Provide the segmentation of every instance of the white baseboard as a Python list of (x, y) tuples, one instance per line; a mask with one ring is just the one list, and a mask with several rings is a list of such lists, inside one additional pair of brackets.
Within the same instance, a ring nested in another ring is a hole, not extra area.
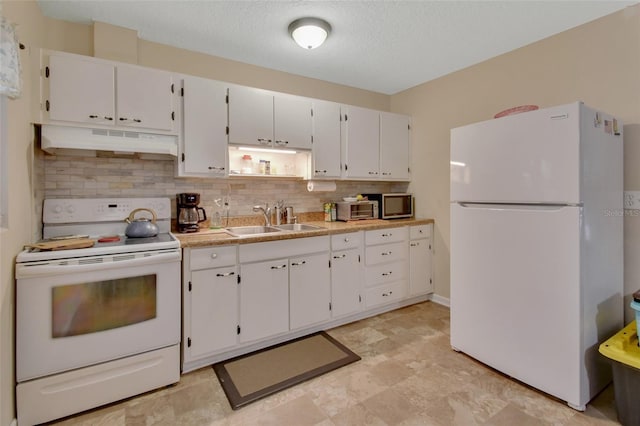
[(450, 299), (434, 294), (432, 294), (431, 299), (434, 303), (437, 303), (444, 306), (449, 307), (450, 307)]

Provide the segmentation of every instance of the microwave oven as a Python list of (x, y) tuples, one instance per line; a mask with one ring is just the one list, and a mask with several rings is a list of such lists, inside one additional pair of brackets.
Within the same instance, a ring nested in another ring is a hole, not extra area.
[(342, 202), (337, 202), (336, 205), (337, 210), (336, 215), (337, 220), (345, 221), (369, 219), (378, 219), (379, 212), (378, 201), (365, 200), (364, 201)]
[(412, 194), (408, 193), (380, 193), (376, 194), (361, 194), (370, 200), (377, 201), (378, 205), (378, 217), (382, 219), (409, 218), (414, 217), (414, 199)]

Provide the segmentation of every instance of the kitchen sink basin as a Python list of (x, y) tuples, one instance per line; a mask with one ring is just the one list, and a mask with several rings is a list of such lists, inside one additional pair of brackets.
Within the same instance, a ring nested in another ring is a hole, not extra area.
[(229, 227), (224, 229), (233, 235), (238, 236), (252, 236), (262, 234), (267, 234), (277, 232), (281, 232), (282, 230), (278, 228), (270, 226), (240, 226), (236, 227)]
[(282, 230), (289, 231), (302, 231), (313, 230), (324, 229), (323, 227), (314, 225), (302, 224), (283, 224), (281, 225), (274, 225), (274, 227)]

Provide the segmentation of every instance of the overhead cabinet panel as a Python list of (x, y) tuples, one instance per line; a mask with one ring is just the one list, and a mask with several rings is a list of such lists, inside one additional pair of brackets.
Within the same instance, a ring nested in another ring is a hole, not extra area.
[(410, 120), (408, 116), (384, 112), (380, 113), (380, 178), (394, 180), (398, 179), (403, 180), (409, 179), (409, 174)]
[(240, 86), (231, 86), (229, 89), (229, 142), (235, 144), (254, 145), (271, 146), (273, 141), (273, 93), (264, 90)]
[(313, 177), (340, 177), (341, 171), (341, 143), (340, 139), (341, 135), (340, 130), (340, 104), (331, 102), (319, 101), (313, 101)]
[(141, 128), (156, 129), (169, 131), (173, 129), (172, 117), (173, 109), (172, 77), (170, 73), (123, 65), (118, 65), (116, 69), (117, 78), (116, 91), (116, 96), (118, 112), (118, 125), (124, 125)]
[(350, 106), (343, 109), (343, 132), (345, 147), (345, 165), (344, 176), (350, 178), (377, 179), (379, 176), (379, 148), (380, 144), (379, 121), (379, 111)]
[(48, 101), (50, 120), (103, 124), (113, 124), (115, 116), (115, 66), (108, 64), (74, 57), (52, 54), (49, 58), (49, 64), (47, 72), (49, 80), (49, 96)]
[(228, 153), (226, 127), (227, 121), (227, 106), (226, 101), (227, 87), (223, 82), (188, 76), (183, 81), (184, 92), (183, 101), (183, 155), (183, 175), (216, 176), (227, 176), (227, 159)]
[(307, 98), (283, 95), (276, 95), (274, 98), (274, 128), (275, 134), (274, 143), (274, 147), (304, 149), (311, 149), (312, 120), (311, 113), (311, 100)]

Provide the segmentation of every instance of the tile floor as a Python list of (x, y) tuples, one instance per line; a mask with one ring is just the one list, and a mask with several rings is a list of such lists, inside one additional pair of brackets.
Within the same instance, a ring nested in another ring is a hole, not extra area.
[(577, 426), (617, 424), (612, 385), (607, 388), (589, 404), (585, 413), (576, 412), (565, 404), (510, 379), (466, 356), (451, 350), (449, 342), (449, 309), (432, 302), (425, 302), (330, 330), (330, 334), (361, 356), (362, 360), (249, 405), (237, 411), (232, 411), (211, 367), (203, 368), (183, 376), (179, 384), (61, 420), (55, 425), (221, 425), (310, 425), (325, 426), (358, 425), (489, 425), (499, 426), (558, 425)]

